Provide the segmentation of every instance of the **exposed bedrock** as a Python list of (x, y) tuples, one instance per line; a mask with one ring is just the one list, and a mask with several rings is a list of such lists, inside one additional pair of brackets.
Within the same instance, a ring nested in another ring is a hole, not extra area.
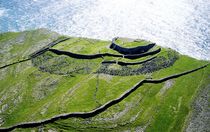
[(209, 132), (210, 130), (209, 126), (210, 116), (210, 107), (209, 109), (210, 104), (209, 99), (210, 101), (210, 97), (209, 93), (210, 89), (210, 85), (207, 86), (201, 90), (195, 100), (195, 101), (192, 106), (193, 109), (192, 114), (189, 120), (188, 124), (186, 128), (186, 132)]

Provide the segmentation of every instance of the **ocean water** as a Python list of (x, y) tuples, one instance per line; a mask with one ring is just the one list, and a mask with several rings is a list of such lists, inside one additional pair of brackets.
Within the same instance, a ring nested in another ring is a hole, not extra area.
[(178, 51), (183, 54), (199, 59), (210, 60), (210, 0), (0, 0), (0, 32), (15, 31), (20, 31), (38, 28), (48, 28), (55, 31), (72, 36), (78, 36), (109, 40), (116, 36), (151, 40), (162, 46), (169, 47)]

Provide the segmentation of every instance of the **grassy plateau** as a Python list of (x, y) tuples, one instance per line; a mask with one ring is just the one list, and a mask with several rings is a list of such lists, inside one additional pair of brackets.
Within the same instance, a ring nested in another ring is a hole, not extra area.
[[(53, 49), (87, 55), (104, 53), (119, 54), (118, 52), (109, 48), (111, 41), (107, 41), (85, 38), (63, 36), (51, 31), (44, 29), (39, 29), (30, 31), (1, 33), (0, 38), (0, 131), (91, 131), (127, 131), (136, 132), (145, 131), (149, 132), (188, 131), (210, 131), (208, 124), (209, 120), (209, 109), (210, 69), (209, 65), (201, 69), (179, 77), (166, 80), (159, 83), (144, 83), (122, 100), (93, 116), (84, 118), (80, 117), (58, 118), (54, 121), (44, 122), (36, 126), (24, 127), (17, 125), (31, 122), (34, 123), (46, 120), (59, 115), (79, 112), (81, 113), (90, 112), (102, 107), (106, 103), (119, 97), (138, 83), (144, 79), (155, 80), (198, 68), (209, 63), (208, 61), (198, 60), (185, 55), (182, 55), (171, 49), (158, 46), (158, 44), (150, 50), (151, 52), (161, 47), (161, 52), (157, 54), (143, 57), (133, 60), (122, 57), (116, 57), (106, 56), (94, 59), (78, 59), (70, 57), (66, 55), (59, 55), (52, 52), (48, 49)], [(149, 41), (143, 40), (123, 38), (118, 38), (115, 43), (123, 47), (132, 47), (149, 44)], [(156, 56), (155, 58), (142, 64), (122, 66), (117, 64), (101, 64), (105, 61), (140, 62), (152, 57)], [(56, 40), (64, 39), (65, 38), (70, 38), (46, 49), (48, 50), (32, 58), (31, 55)], [(17, 126), (11, 129), (12, 126)]]

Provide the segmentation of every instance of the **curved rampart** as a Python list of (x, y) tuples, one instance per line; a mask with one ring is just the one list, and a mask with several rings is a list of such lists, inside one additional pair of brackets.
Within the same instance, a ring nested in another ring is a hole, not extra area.
[(48, 50), (58, 55), (66, 55), (73, 58), (80, 59), (94, 59), (106, 57), (106, 56), (113, 57), (125, 58), (130, 59), (136, 59), (147, 56), (156, 54), (160, 52), (161, 50), (161, 48), (158, 49), (153, 51), (140, 54), (132, 55), (126, 55), (114, 54), (108, 53), (94, 54), (90, 55), (78, 54), (70, 52), (60, 50), (54, 49), (50, 49)]
[(35, 127), (46, 124), (55, 122), (56, 121), (60, 119), (65, 119), (73, 117), (82, 118), (87, 118), (92, 117), (96, 115), (101, 113), (110, 107), (120, 102), (127, 97), (133, 92), (137, 89), (142, 85), (145, 83), (161, 83), (170, 79), (176, 78), (193, 72), (197, 71), (206, 67), (207, 67), (208, 64), (205, 65), (198, 68), (196, 68), (192, 70), (187, 71), (177, 74), (172, 75), (167, 77), (155, 80), (151, 79), (145, 79), (139, 82), (131, 88), (125, 92), (117, 98), (112, 100), (97, 108), (96, 109), (89, 112), (81, 112), (67, 113), (58, 115), (51, 118), (35, 122), (26, 122), (18, 124), (8, 127), (0, 128), (0, 131), (10, 131), (16, 128), (28, 128)]
[(143, 46), (139, 46), (131, 48), (128, 48), (122, 47), (116, 44), (115, 42), (117, 38), (114, 38), (112, 41), (111, 46), (110, 44), (110, 48), (118, 52), (119, 53), (126, 55), (137, 54), (139, 54), (144, 53), (148, 51), (156, 45), (157, 44), (153, 43)]
[(111, 61), (103, 61), (102, 64), (117, 64), (122, 66), (135, 65), (141, 64), (147, 62), (156, 58), (158, 56), (153, 56), (155, 57), (152, 57), (148, 59), (138, 62), (129, 62), (115, 61), (117, 60)]

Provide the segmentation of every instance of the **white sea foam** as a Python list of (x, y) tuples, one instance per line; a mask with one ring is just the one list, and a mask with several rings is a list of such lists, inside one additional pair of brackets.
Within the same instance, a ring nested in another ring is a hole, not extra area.
[[(110, 39), (116, 36), (147, 39), (155, 42), (160, 45), (172, 48), (183, 54), (189, 55), (196, 58), (210, 60), (210, 14), (209, 16), (210, 8), (210, 2), (207, 0), (198, 0), (200, 1), (192, 0), (138, 0), (86, 0), (84, 3), (84, 0), (55, 0), (41, 1), (37, 0), (32, 2), (25, 0), (22, 4), (16, 5), (19, 11), (15, 14), (11, 13), (8, 17), (9, 20), (7, 30), (15, 30), (19, 31), (27, 29), (44, 27), (49, 28), (63, 34), (67, 34), (73, 36), (80, 36), (101, 39)], [(12, 22), (15, 18), (16, 22)], [(26, 5), (23, 8), (22, 5)]]

